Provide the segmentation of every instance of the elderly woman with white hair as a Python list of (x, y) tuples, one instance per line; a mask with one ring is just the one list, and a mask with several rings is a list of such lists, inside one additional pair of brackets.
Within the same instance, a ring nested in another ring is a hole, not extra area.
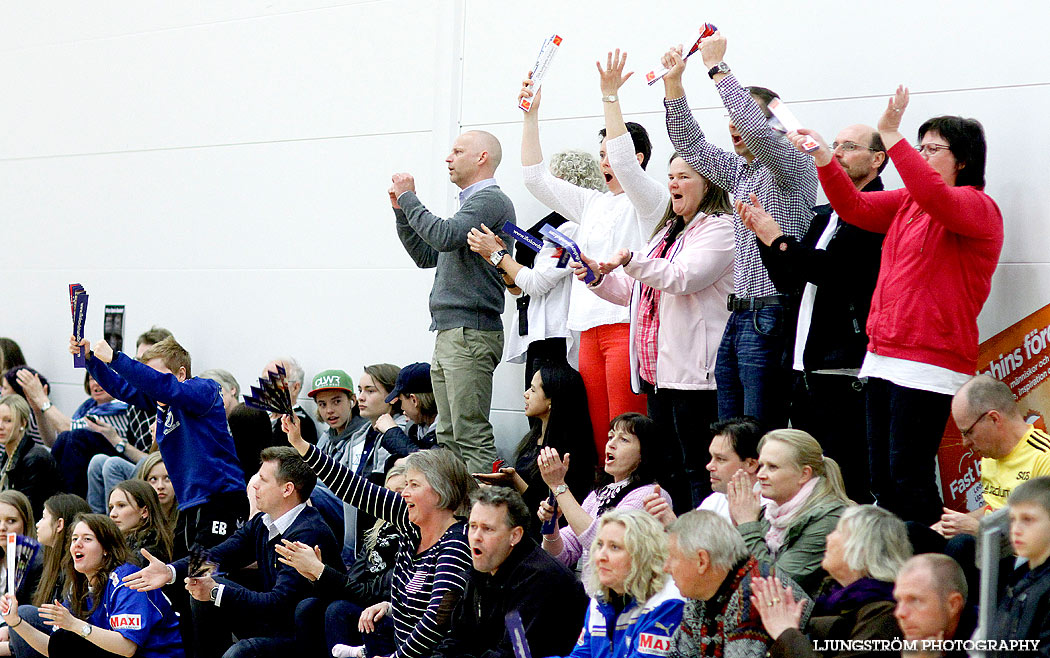
[[(772, 640), (764, 630), (757, 610), (752, 601), (753, 584), (772, 573), (771, 567), (751, 556), (742, 538), (732, 525), (717, 513), (706, 510), (694, 510), (683, 515), (668, 527), (669, 547), (665, 571), (671, 574), (681, 594), (687, 598), (680, 624), (665, 655), (671, 658), (693, 658), (705, 656), (744, 658), (764, 658)], [(789, 579), (784, 578), (785, 586), (791, 588), (802, 621), (809, 617), (810, 602), (803, 590)]]
[[(827, 548), (822, 565), (835, 582), (816, 601), (813, 614), (806, 628), (809, 638), (801, 632), (800, 605), (794, 599), (794, 593), (771, 578), (756, 580), (752, 602), (759, 611), (765, 629), (775, 640), (769, 652), (773, 658), (817, 655), (812, 640), (893, 640), (903, 636), (895, 617), (894, 584), (898, 572), (912, 554), (905, 523), (889, 511), (869, 505), (851, 507), (842, 516), (833, 532), (827, 536)], [(824, 657), (854, 655), (848, 652), (825, 653)]]
[(585, 571), (584, 585), (592, 597), (581, 636), (569, 658), (642, 658), (648, 655), (665, 655), (681, 618), (684, 601), (675, 585), (662, 570), (667, 554), (667, 537), (661, 524), (652, 516), (642, 510), (613, 510), (600, 517), (598, 531), (589, 553), (590, 569)]

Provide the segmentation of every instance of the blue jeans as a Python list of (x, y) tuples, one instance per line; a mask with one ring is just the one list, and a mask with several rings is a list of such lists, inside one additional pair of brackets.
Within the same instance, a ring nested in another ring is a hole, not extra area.
[(788, 371), (785, 365), (785, 355), (789, 340), (786, 317), (793, 310), (783, 306), (770, 306), (754, 311), (736, 311), (731, 314), (719, 346), (715, 371), (717, 390), (719, 419), (724, 420), (746, 415), (756, 418), (765, 430), (786, 427), (788, 403), (790, 393)]

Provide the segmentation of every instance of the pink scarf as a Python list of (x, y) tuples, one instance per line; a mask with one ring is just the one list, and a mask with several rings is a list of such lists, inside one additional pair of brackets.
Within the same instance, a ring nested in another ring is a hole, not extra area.
[(818, 483), (819, 477), (811, 477), (791, 499), (782, 505), (778, 505), (771, 500), (765, 507), (765, 518), (771, 524), (765, 538), (767, 546), (771, 554), (776, 554), (782, 546), (788, 529), (809, 498)]

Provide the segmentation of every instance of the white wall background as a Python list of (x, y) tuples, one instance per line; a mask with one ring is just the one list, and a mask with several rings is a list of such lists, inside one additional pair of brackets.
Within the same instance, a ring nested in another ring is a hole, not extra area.
[[(441, 160), (460, 129), (485, 128), (501, 138), (506, 156), (497, 176), (526, 226), (546, 212), (523, 188), (517, 154), (521, 128), (516, 93), (544, 38), (555, 31), (565, 39), (546, 82), (541, 126), (545, 152), (580, 146), (596, 152), (602, 111), (594, 61), (614, 47), (625, 48), (635, 76), (620, 93), (628, 118), (646, 124), (656, 144), (650, 174), (661, 179), (670, 147), (663, 125), (662, 86), (646, 87), (642, 77), (670, 44), (691, 39), (704, 20), (717, 24), (730, 41), (726, 59), (742, 81), (775, 88), (804, 121), (831, 137), (846, 124), (875, 121), (897, 83), (909, 84), (914, 96), (903, 126), (911, 134), (927, 116), (950, 113), (978, 117), (989, 140), (988, 189), (1006, 218), (1006, 242), (990, 299), (979, 320), (983, 340), (1049, 301), (1050, 147), (1044, 116), (1050, 101), (1050, 55), (1035, 29), (1050, 13), (1042, 0), (999, 3), (886, 1), (873, 5), (825, 0), (751, 3), (432, 0), (229, 0), (220, 3), (130, 0), (0, 4), (0, 121), (0, 210), (4, 303), (0, 305), (0, 334), (17, 339), (31, 364), (51, 378), (56, 402), (68, 412), (84, 397), (65, 347), (69, 330), (67, 283), (81, 282), (91, 294), (88, 337), (100, 337), (104, 304), (126, 304), (126, 352), (137, 334), (154, 324), (168, 327), (192, 353), (195, 369), (227, 367), (246, 387), (271, 357), (290, 352), (312, 373), (339, 366), (356, 377), (366, 363), (429, 360), (433, 342), (426, 301), (433, 272), (416, 270), (396, 239), (385, 191), (392, 171), (412, 171), (422, 200), (439, 215), (453, 213), (455, 194)], [(512, 445), (522, 434), (520, 366), (501, 365), (497, 372), (493, 419), (501, 445)], [(685, 73), (690, 102), (713, 142), (728, 148), (724, 112), (698, 58)], [(892, 188), (900, 183), (891, 168), (885, 177)]]

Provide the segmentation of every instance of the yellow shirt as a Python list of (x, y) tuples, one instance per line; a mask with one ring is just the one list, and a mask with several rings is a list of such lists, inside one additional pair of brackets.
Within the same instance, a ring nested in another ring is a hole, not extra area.
[(999, 460), (984, 457), (981, 461), (981, 479), (986, 509), (990, 511), (1001, 509), (1006, 503), (1012, 489), (1021, 483), (1035, 477), (1050, 475), (1050, 435), (1031, 426), (1014, 449), (1005, 457)]

